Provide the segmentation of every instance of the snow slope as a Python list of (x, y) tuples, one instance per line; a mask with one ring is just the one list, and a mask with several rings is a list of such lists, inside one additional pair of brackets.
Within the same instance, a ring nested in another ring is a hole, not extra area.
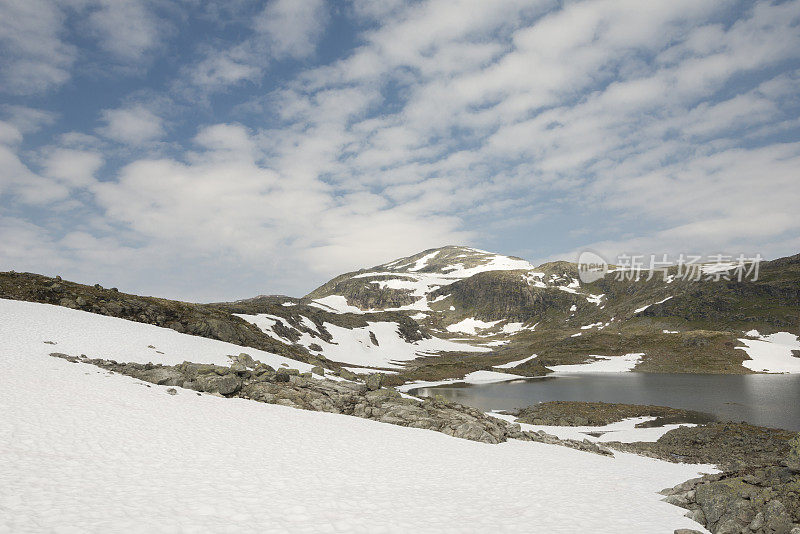
[[(47, 304), (0, 299), (0, 338), (6, 344), (15, 339), (24, 340), (27, 344), (24, 348), (26, 353), (46, 356), (52, 352), (115, 360), (122, 362), (155, 363), (173, 365), (188, 361), (221, 365), (230, 365), (229, 355), (236, 355), (245, 352), (254, 358), (273, 367), (286, 366), (305, 372), (310, 371), (312, 365), (249, 347), (244, 347), (221, 341), (179, 333), (169, 329)], [(45, 341), (57, 343), (48, 345)]]
[[(683, 516), (684, 510), (661, 501), (657, 491), (692, 477), (708, 467), (674, 464), (621, 453), (609, 458), (551, 445), (513, 441), (499, 445), (481, 444), (419, 429), (406, 428), (346, 416), (300, 410), (239, 399), (227, 399), (179, 389), (177, 395), (166, 395), (166, 388), (47, 356), (41, 342), (58, 335), (64, 345), (115, 348), (117, 357), (144, 354), (139, 361), (152, 359), (141, 344), (149, 340), (166, 347), (171, 339), (169, 360), (218, 358), (219, 343), (201, 338), (180, 342), (167, 330), (162, 339), (147, 325), (97, 317), (99, 329), (75, 310), (52, 311), (46, 306), (3, 302), (0, 353), (0, 410), (0, 532), (504, 532), (671, 532), (676, 528), (701, 528)], [(83, 325), (68, 341), (68, 329)], [(64, 326), (49, 321), (75, 321)]]

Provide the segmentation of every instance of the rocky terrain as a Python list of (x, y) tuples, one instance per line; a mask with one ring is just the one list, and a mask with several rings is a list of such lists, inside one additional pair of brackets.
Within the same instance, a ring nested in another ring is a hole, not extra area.
[(638, 417), (656, 417), (653, 420), (638, 424), (637, 427), (651, 427), (662, 426), (672, 423), (704, 423), (712, 420), (711, 416), (698, 412), (661, 406), (643, 405), (619, 404), (599, 402), (557, 401), (539, 403), (511, 413), (516, 417), (518, 422), (539, 425), (574, 426), (603, 426), (629, 418)]
[(695, 427), (682, 427), (669, 431), (654, 443), (641, 442), (628, 444), (608, 443), (611, 448), (647, 455), (674, 462), (704, 462), (717, 464), (724, 469), (723, 473), (700, 477), (663, 491), (666, 502), (689, 509), (687, 515), (716, 534), (763, 533), (800, 534), (800, 435), (785, 431), (729, 422), (725, 423), (712, 423)]

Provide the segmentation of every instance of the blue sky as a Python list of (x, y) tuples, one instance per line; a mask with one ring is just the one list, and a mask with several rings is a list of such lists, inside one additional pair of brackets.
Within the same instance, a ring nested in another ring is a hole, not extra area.
[(0, 269), (38, 272), (130, 291), (194, 300), (221, 300), (267, 293), (303, 294), (334, 275), (445, 244), (466, 244), (539, 262), (559, 258), (574, 260), (585, 247), (605, 254), (758, 253), (770, 258), (800, 253), (800, 1), (595, 0), (591, 1), (350, 1), (294, 0), (205, 2), (198, 0), (1, 0), (0, 9)]

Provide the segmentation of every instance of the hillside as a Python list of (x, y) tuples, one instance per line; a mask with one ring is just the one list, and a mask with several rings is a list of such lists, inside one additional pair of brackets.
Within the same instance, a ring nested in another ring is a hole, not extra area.
[(235, 302), (197, 304), (133, 295), (97, 286), (88, 286), (28, 273), (0, 273), (0, 298), (47, 303), (164, 327), (180, 332), (252, 347), (347, 374), (382, 372), (390, 383), (464, 378), (469, 373), (486, 372), (498, 377), (535, 376), (551, 372), (608, 369), (647, 372), (707, 373), (800, 372), (797, 335), (800, 330), (800, 255), (761, 263), (758, 281), (682, 280), (673, 269), (649, 280), (618, 279), (613, 272), (591, 283), (581, 282), (576, 263), (554, 262), (536, 267), (524, 260), (464, 247), (450, 246), (429, 250), (374, 267), (340, 275), (302, 298), (264, 295)]

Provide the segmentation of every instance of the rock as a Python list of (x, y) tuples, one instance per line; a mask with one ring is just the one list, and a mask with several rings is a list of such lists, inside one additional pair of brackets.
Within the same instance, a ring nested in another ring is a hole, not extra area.
[(76, 305), (82, 307), (86, 305), (88, 303), (87, 302), (83, 297), (79, 296), (75, 299), (75, 303), (78, 304)]
[(169, 394), (172, 395), (177, 395), (178, 392), (177, 391), (175, 388), (169, 388), (165, 391)]
[(793, 527), (791, 518), (782, 502), (775, 500), (770, 500), (767, 504), (764, 510), (764, 518), (766, 530), (776, 534), (789, 534)]
[(674, 534), (702, 534), (700, 531), (692, 529), (688, 529), (682, 528), (683, 529), (678, 529), (674, 530)]
[(199, 375), (197, 382), (202, 391), (210, 392), (212, 393), (216, 392), (222, 395), (229, 395), (236, 392), (241, 388), (242, 382), (240, 378), (233, 374), (228, 374), (223, 376), (215, 375)]
[(312, 373), (320, 376), (324, 376), (325, 375), (325, 371), (323, 367), (319, 366), (314, 366), (311, 370)]
[(358, 376), (354, 373), (342, 367), (339, 371), (339, 376), (344, 379), (353, 381), (357, 380)]
[(246, 353), (241, 353), (236, 357), (234, 357), (234, 360), (240, 363), (249, 368), (253, 368), (256, 367), (256, 363), (250, 355)]
[(379, 390), (381, 386), (382, 376), (381, 374), (371, 374), (366, 378), (365, 383), (367, 387), (371, 391)]
[(247, 366), (244, 364), (239, 362), (235, 362), (231, 364), (230, 369), (231, 372), (234, 373), (241, 375), (246, 373), (247, 371)]
[(800, 432), (788, 443), (790, 448), (784, 460), (784, 465), (790, 469), (794, 473), (800, 473)]

